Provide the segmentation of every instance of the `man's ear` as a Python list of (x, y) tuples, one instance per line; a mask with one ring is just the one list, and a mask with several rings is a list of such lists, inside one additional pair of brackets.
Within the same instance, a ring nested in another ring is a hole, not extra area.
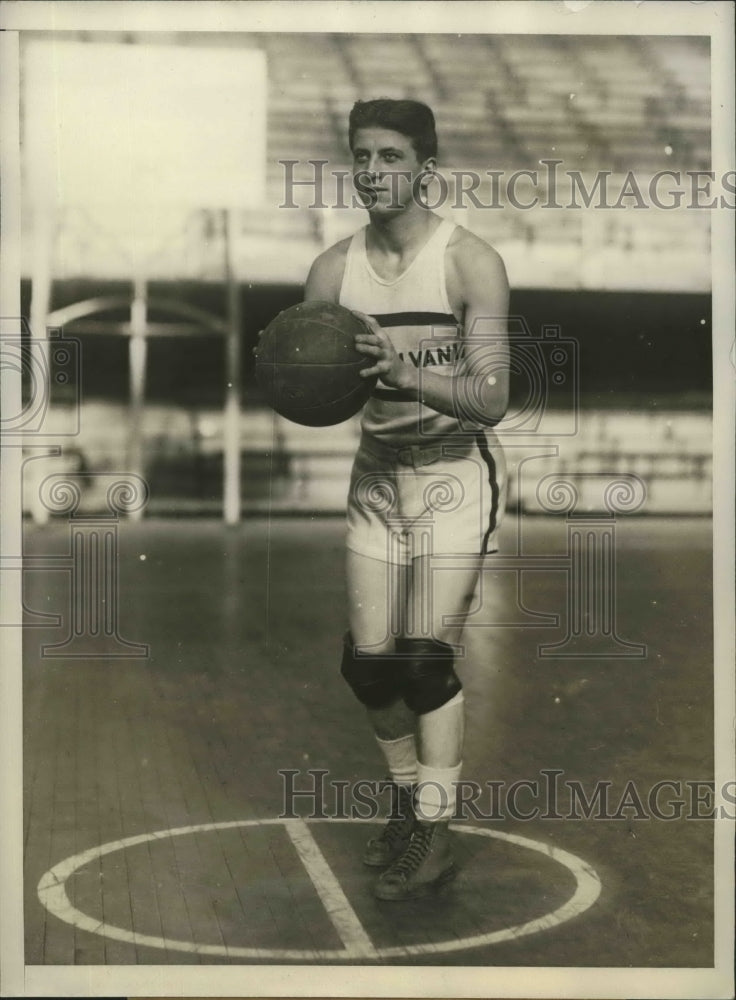
[(437, 168), (437, 162), (435, 158), (430, 157), (422, 163), (422, 175), (421, 184), (422, 188), (426, 190), (432, 180)]

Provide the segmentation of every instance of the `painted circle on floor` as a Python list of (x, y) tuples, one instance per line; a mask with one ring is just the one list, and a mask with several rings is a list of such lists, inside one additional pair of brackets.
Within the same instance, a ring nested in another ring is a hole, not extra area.
[[(194, 825), (137, 835), (100, 845), (61, 861), (46, 872), (39, 881), (37, 891), (41, 904), (56, 917), (83, 930), (132, 945), (224, 958), (287, 961), (353, 961), (357, 959), (389, 959), (441, 954), (492, 945), (545, 931), (580, 915), (594, 904), (601, 891), (600, 879), (594, 870), (576, 855), (549, 844), (517, 835), (478, 827), (453, 826), (457, 833), (501, 840), (525, 850), (537, 852), (567, 869), (577, 883), (573, 895), (558, 908), (527, 922), (463, 938), (386, 947), (374, 947), (307, 828), (313, 823), (372, 822), (341, 819), (313, 820), (268, 818)], [(102, 857), (145, 843), (212, 831), (274, 825), (284, 826), (311, 878), (326, 910), (344, 944), (340, 949), (286, 949), (208, 944), (149, 935), (110, 924), (82, 912), (72, 904), (66, 890), (67, 880), (86, 865)]]

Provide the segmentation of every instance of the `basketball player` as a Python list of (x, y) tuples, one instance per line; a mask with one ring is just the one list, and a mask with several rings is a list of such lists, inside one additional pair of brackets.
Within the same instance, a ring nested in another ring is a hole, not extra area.
[(356, 103), (349, 116), (349, 136), (355, 185), (368, 212), (368, 226), (319, 255), (308, 274), (305, 299), (338, 302), (364, 318), (367, 330), (356, 337), (356, 348), (374, 362), (361, 374), (380, 378), (362, 416), (362, 434), (352, 473), (348, 503), (347, 577), (350, 630), (345, 640), (341, 674), (363, 704), (399, 795), (383, 832), (368, 842), (364, 863), (383, 869), (374, 891), (382, 900), (403, 900), (424, 895), (455, 876), (448, 825), (455, 809), (455, 785), (461, 771), (464, 727), (463, 688), (454, 666), (463, 624), (473, 594), (483, 556), (494, 551), (505, 495), (505, 465), (493, 426), (503, 418), (508, 398), (507, 316), (508, 286), (503, 261), (484, 241), (425, 207), (427, 191), (436, 168), (437, 146), (434, 117), (428, 106), (415, 101), (382, 99)]

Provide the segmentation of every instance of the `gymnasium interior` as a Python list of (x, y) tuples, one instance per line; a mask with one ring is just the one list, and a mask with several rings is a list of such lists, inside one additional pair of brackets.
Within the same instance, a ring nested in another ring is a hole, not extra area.
[[(69, 32), (64, 39), (81, 67), (95, 49), (192, 53), (200, 67), (251, 57), (264, 97), (251, 116), (263, 129), (247, 166), (259, 196), (224, 206), (203, 187), (185, 209), (136, 214), (134, 233), (121, 210), (70, 191), (47, 217), (26, 156), (21, 298), (29, 357), (47, 359), (46, 398), (23, 463), (25, 963), (32, 966), (263, 965), (711, 968), (714, 954), (713, 826), (707, 801), (713, 778), (712, 412), (711, 213), (692, 204), (691, 172), (711, 170), (711, 62), (708, 36), (497, 34), (482, 34), (218, 33)], [(299, 426), (272, 412), (255, 380), (252, 350), (260, 332), (279, 311), (300, 301), (311, 260), (367, 221), (361, 208), (335, 206), (335, 175), (350, 169), (346, 117), (355, 100), (379, 96), (417, 98), (435, 110), (442, 175), (479, 174), (478, 200), (440, 196), (437, 210), (492, 243), (506, 263), (511, 288), (510, 327), (518, 354), (505, 428), (510, 491), (499, 556), (485, 564), (460, 667), (468, 709), (464, 775), (484, 788), (476, 814), (457, 823), (460, 878), (430, 903), (383, 904), (373, 898), (359, 851), (375, 816), (339, 816), (336, 787), (384, 777), (365, 719), (338, 673), (345, 614), (343, 551), (345, 497), (360, 416), (326, 429)], [(526, 786), (491, 809), (491, 790), (536, 781), (548, 793), (551, 773), (559, 773), (559, 817)], [(27, 32), (20, 51), (33, 81), (32, 48), (61, 44), (52, 33)], [(575, 561), (576, 544), (608, 551), (607, 575)], [(611, 801), (601, 817), (569, 797), (606, 786)], [(603, 173), (612, 208), (580, 203)], [(667, 170), (658, 191), (666, 209), (652, 204), (650, 180)], [(325, 188), (316, 194), (312, 160), (324, 163)], [(324, 803), (308, 797), (322, 772)], [(549, 189), (550, 161), (558, 161), (556, 194)], [(235, 123), (241, 110), (214, 93)], [(28, 149), (40, 139), (22, 117)], [(285, 810), (286, 789), (306, 793)], [(202, 156), (217, 175), (216, 146)]]

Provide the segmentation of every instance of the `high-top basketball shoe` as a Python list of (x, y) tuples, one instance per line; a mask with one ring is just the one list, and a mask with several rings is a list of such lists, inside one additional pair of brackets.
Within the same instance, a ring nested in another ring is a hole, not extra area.
[(405, 851), (379, 878), (373, 890), (378, 899), (389, 901), (397, 901), (419, 898), (427, 895), (455, 877), (457, 869), (451, 854), (449, 821), (430, 822), (416, 819), (409, 843)]
[(414, 787), (394, 785), (392, 791), (392, 809), (388, 820), (380, 834), (370, 839), (367, 843), (363, 859), (364, 864), (371, 867), (387, 867), (403, 853), (409, 844), (415, 821), (413, 802)]

